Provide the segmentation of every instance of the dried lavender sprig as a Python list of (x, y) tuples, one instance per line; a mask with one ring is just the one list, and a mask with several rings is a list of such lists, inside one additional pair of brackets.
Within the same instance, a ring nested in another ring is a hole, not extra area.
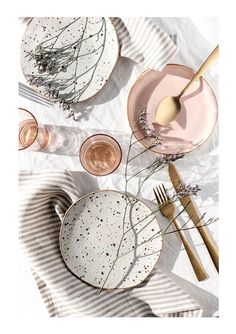
[(158, 155), (154, 161), (152, 165), (153, 166), (160, 167), (158, 166), (164, 165), (168, 165), (170, 163), (180, 159), (184, 157), (184, 154), (180, 154), (178, 153), (176, 154), (162, 155)]
[(197, 184), (193, 186), (189, 184), (185, 184), (185, 183), (181, 181), (176, 191), (178, 197), (183, 197), (193, 195), (195, 196), (201, 189)]
[[(146, 148), (135, 156), (131, 158), (130, 157), (130, 153), (132, 145), (133, 133), (132, 134), (130, 140), (129, 147), (126, 159), (125, 176), (125, 193), (127, 197), (127, 191), (128, 181), (131, 180), (127, 178), (127, 170), (129, 162), (133, 160), (147, 151), (151, 148), (156, 147), (156, 146), (161, 144), (160, 140), (159, 139), (159, 135), (153, 134), (154, 141), (151, 145), (151, 147)], [(120, 248), (124, 237), (126, 233), (124, 230), (124, 225), (126, 213), (127, 212), (128, 202), (127, 203), (125, 209), (125, 213), (123, 219), (123, 234), (122, 234), (117, 253), (116, 258), (113, 262), (112, 268), (110, 270), (103, 283), (101, 289), (100, 287), (99, 293), (101, 292), (111, 273), (111, 271), (120, 256), (119, 251), (120, 253)], [(143, 184), (146, 180), (148, 178), (155, 172), (155, 168), (154, 171), (149, 171), (148, 175), (146, 176), (141, 184), (135, 197), (136, 201), (139, 193)], [(136, 239), (137, 238), (137, 234), (134, 228), (137, 224), (133, 224), (135, 225), (131, 225), (131, 228), (128, 230), (132, 230), (135, 235)], [(149, 224), (148, 224), (144, 227), (146, 228)], [(150, 132), (147, 133), (150, 135)], [(147, 167), (146, 170), (148, 170)], [(153, 214), (154, 213), (150, 214), (153, 215)], [(137, 143), (139, 142), (138, 140)]]
[(148, 123), (147, 118), (146, 105), (141, 111), (139, 116), (138, 119), (138, 123), (140, 127), (148, 137), (151, 137), (156, 138), (156, 132), (155, 130), (150, 128)]
[[(88, 18), (86, 18), (85, 26), (81, 38), (74, 42), (60, 47), (55, 47), (56, 42), (67, 26), (61, 29), (60, 33), (38, 45), (35, 51), (35, 53), (31, 52), (27, 55), (32, 59), (35, 59), (36, 65), (40, 74), (37, 76), (29, 76), (29, 83), (32, 85), (41, 86), (47, 96), (56, 100), (59, 102), (60, 106), (63, 110), (69, 110), (69, 114), (68, 117), (74, 117), (74, 113), (71, 109), (72, 103), (77, 102), (88, 87), (92, 81), (96, 69), (104, 50), (106, 34), (106, 26), (105, 17), (95, 23), (103, 22), (97, 32), (85, 38), (84, 34), (87, 26)], [(95, 50), (91, 50), (92, 53), (101, 49), (100, 55), (95, 65), (78, 76), (76, 76), (77, 65), (78, 63), (78, 58), (88, 55), (90, 53), (80, 54), (81, 45), (84, 41), (97, 35), (97, 41), (99, 38), (99, 33), (104, 29), (104, 35), (102, 44)], [(56, 78), (60, 72), (65, 72), (69, 66), (75, 62), (76, 63), (74, 75), (68, 79), (60, 79)], [(87, 83), (80, 89), (76, 92), (76, 81), (83, 75), (90, 71), (91, 69), (91, 77)], [(72, 87), (70, 91), (62, 94), (63, 91), (70, 86)], [(71, 25), (81, 18), (79, 18), (68, 24)], [(53, 43), (46, 45), (50, 40)]]
[[(174, 154), (172, 155), (162, 156), (158, 156), (151, 165), (141, 170), (142, 172), (147, 170), (148, 174), (144, 179), (139, 188), (138, 192), (136, 196), (136, 200), (139, 193), (144, 182), (151, 176), (156, 172), (163, 168), (171, 162), (175, 161), (181, 158), (183, 158), (184, 154)], [(197, 227), (196, 225), (189, 227), (185, 227), (189, 221), (189, 219), (180, 229), (168, 232), (167, 232), (169, 225), (164, 231), (160, 231), (147, 240), (137, 245), (135, 249), (148, 242), (158, 237), (162, 236), (166, 234), (175, 233), (181, 230), (189, 230)], [(129, 148), (126, 161), (125, 176), (125, 194), (127, 194), (128, 186), (128, 181), (133, 177), (127, 178), (127, 169), (129, 162), (136, 158), (150, 149), (150, 147), (147, 148), (140, 153), (133, 157), (129, 159), (130, 155), (131, 147), (133, 146), (132, 141), (134, 131), (131, 136)], [(179, 196), (173, 195), (170, 200), (174, 202), (180, 198), (180, 196), (186, 196), (186, 194), (195, 194), (201, 189), (197, 186), (186, 186), (185, 188), (182, 186), (178, 195)], [(122, 257), (131, 252), (135, 252), (133, 247), (127, 252), (122, 254), (118, 251), (116, 255), (116, 259), (112, 262), (112, 267), (109, 272), (105, 279), (105, 281), (99, 291), (100, 294), (114, 266), (118, 259)], [(153, 216), (155, 212), (160, 210), (159, 206), (158, 209), (153, 212), (137, 223), (133, 225), (126, 231), (123, 230), (123, 234), (121, 238), (121, 244), (124, 237), (128, 232), (132, 230), (136, 234), (134, 228), (138, 225), (144, 220), (146, 220), (149, 216)], [(152, 132), (146, 131), (148, 130), (144, 119), (141, 118), (142, 131), (146, 129), (145, 136), (157, 138), (156, 134)], [(216, 221), (218, 219), (210, 218), (202, 227), (208, 225)], [(186, 208), (185, 206), (181, 211), (176, 217), (182, 213)], [(143, 229), (150, 225), (148, 221)], [(156, 145), (162, 144), (157, 141)], [(142, 111), (142, 117), (145, 111)], [(137, 140), (138, 144), (141, 140)], [(140, 174), (138, 172), (136, 175)]]

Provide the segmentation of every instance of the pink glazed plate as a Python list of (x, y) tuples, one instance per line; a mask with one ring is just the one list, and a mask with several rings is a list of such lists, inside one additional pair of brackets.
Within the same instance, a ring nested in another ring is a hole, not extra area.
[(155, 130), (155, 134), (160, 133), (162, 145), (152, 148), (152, 151), (162, 154), (167, 154), (186, 153), (191, 151), (203, 144), (211, 134), (215, 126), (218, 112), (217, 101), (215, 95), (207, 82), (202, 77), (194, 83), (184, 95), (180, 98), (181, 106), (181, 110), (177, 118), (166, 126), (161, 126), (154, 122), (156, 109), (161, 100), (166, 96), (177, 96), (193, 76), (195, 72), (190, 68), (180, 65), (168, 65), (161, 71), (153, 70), (149, 70), (143, 73), (136, 81), (129, 94), (128, 101), (128, 117), (131, 128), (135, 136), (145, 147), (149, 147), (153, 142), (153, 138), (147, 137), (143, 139), (144, 133), (140, 126), (138, 121), (141, 111), (146, 107), (146, 120), (149, 128)]

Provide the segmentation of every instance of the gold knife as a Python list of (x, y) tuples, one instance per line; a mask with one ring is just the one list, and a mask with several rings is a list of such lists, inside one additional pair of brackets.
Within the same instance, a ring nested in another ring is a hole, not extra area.
[[(190, 196), (185, 196), (179, 199), (181, 203), (185, 208), (189, 216), (198, 229), (199, 232), (206, 246), (214, 264), (218, 272), (219, 272), (219, 256), (218, 249), (216, 245), (211, 236), (205, 228), (203, 227), (200, 215), (197, 211), (197, 209), (193, 200)], [(181, 181), (181, 179), (177, 171), (175, 166), (171, 163), (169, 165), (169, 174), (173, 185), (176, 191), (177, 191), (179, 185)]]

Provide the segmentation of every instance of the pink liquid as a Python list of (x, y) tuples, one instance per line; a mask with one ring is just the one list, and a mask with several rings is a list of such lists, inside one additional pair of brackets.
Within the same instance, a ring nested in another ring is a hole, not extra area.
[(29, 146), (33, 143), (37, 136), (38, 130), (36, 122), (33, 120), (25, 120), (20, 124), (19, 131), (19, 143), (21, 148), (25, 148)]
[(102, 174), (105, 172), (107, 173), (111, 172), (114, 168), (117, 162), (116, 152), (112, 145), (108, 143), (102, 142), (97, 142), (99, 143), (95, 143), (89, 147), (85, 154), (85, 158), (88, 168), (92, 170), (94, 172), (98, 174)]
[(39, 129), (37, 123), (33, 120), (26, 120), (22, 122), (21, 122), (19, 126), (19, 146), (21, 150), (30, 146), (34, 143), (36, 144), (34, 148), (37, 149), (43, 149), (47, 147), (49, 143), (50, 136), (48, 130), (45, 128), (43, 131), (40, 127)]

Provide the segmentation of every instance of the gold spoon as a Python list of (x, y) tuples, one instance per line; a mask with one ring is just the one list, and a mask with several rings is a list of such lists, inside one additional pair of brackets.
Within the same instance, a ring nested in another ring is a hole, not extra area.
[(156, 122), (161, 125), (166, 125), (175, 119), (179, 113), (181, 109), (181, 105), (180, 101), (179, 101), (181, 97), (185, 92), (192, 84), (194, 82), (202, 75), (202, 73), (206, 71), (206, 69), (216, 61), (219, 55), (219, 44), (212, 52), (205, 61), (200, 68), (189, 82), (184, 88), (178, 96), (168, 96), (162, 99), (158, 106), (157, 107), (155, 117), (155, 122)]

